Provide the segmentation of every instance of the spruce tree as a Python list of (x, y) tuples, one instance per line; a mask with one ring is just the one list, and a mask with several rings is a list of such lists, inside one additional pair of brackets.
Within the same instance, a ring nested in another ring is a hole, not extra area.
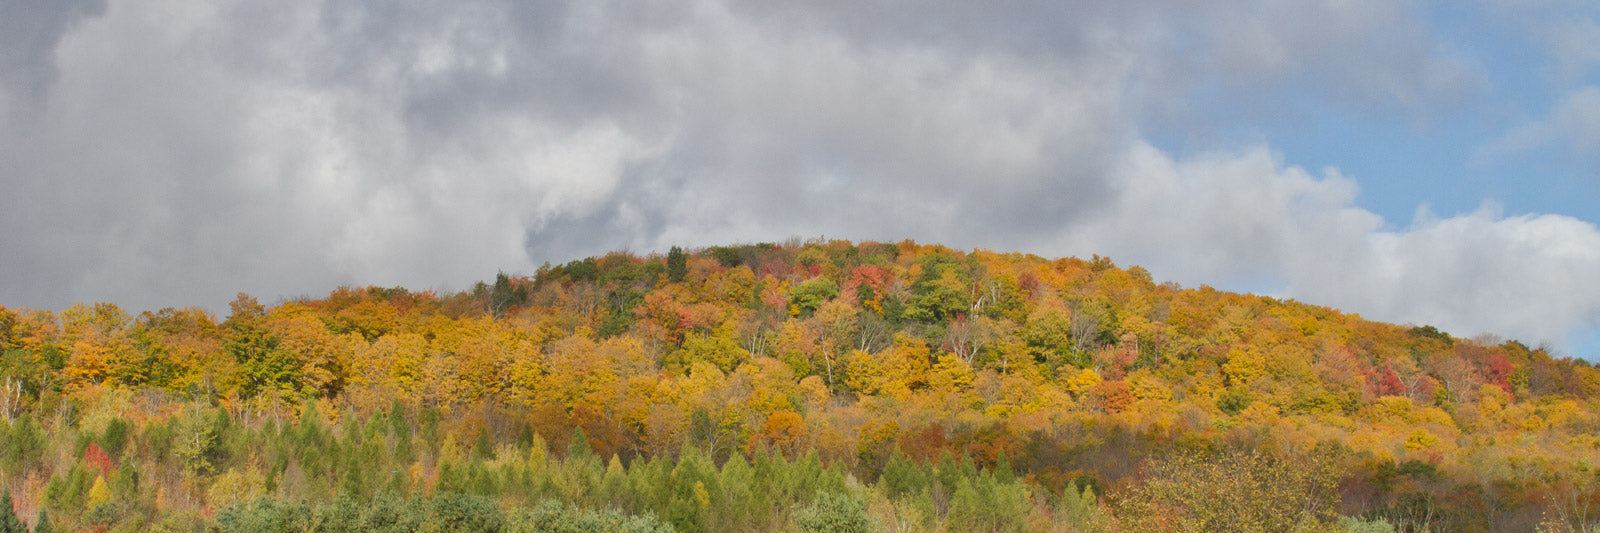
[(667, 268), (670, 281), (675, 282), (682, 282), (687, 273), (686, 256), (681, 247), (673, 246), (669, 251), (667, 258)]
[(16, 514), (14, 507), (13, 500), (8, 489), (0, 494), (0, 533), (28, 533), (28, 529), (21, 521)]
[(51, 524), (46, 509), (41, 506), (36, 523), (33, 529), (33, 533), (54, 533), (54, 528)]

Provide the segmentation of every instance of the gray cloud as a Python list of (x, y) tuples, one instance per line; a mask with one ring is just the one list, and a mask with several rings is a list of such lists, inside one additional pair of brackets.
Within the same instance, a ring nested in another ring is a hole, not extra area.
[[(207, 4), (153, 0), (86, 8), (31, 4), (18, 16), (45, 28), (3, 56), (0, 111), (35, 118), (0, 122), (0, 177), (12, 193), (0, 199), (0, 246), (0, 302), (53, 308), (77, 301), (113, 300), (138, 309), (201, 303), (216, 309), (240, 289), (263, 296), (316, 294), (342, 283), (461, 288), (500, 269), (519, 271), (617, 248), (636, 251), (804, 236), (928, 241), (1057, 255), (1103, 253), (1188, 283), (1266, 285), (1385, 318), (1543, 338), (1595, 321), (1595, 298), (1576, 294), (1524, 323), (1450, 299), (1451, 289), (1495, 283), (1497, 293), (1549, 296), (1552, 286), (1520, 261), (1413, 278), (1438, 261), (1467, 261), (1506, 248), (1577, 270), (1595, 264), (1590, 257), (1540, 246), (1556, 236), (1588, 244), (1595, 227), (1576, 220), (1477, 213), (1391, 230), (1380, 217), (1354, 206), (1355, 183), (1332, 170), (1314, 174), (1280, 163), (1268, 147), (1230, 147), (1179, 159), (1145, 140), (1153, 129), (1203, 137), (1217, 115), (1266, 116), (1295, 109), (1285, 91), (1354, 113), (1398, 114), (1422, 121), (1469, 101), (1482, 90), (1481, 69), (1429, 33), (1420, 7), (1404, 2), (1330, 2), (1293, 10), (1274, 3), (962, 3), (851, 2), (829, 3), (391, 2), (373, 5), (308, 1)], [(1446, 232), (1462, 224), (1485, 231)]]

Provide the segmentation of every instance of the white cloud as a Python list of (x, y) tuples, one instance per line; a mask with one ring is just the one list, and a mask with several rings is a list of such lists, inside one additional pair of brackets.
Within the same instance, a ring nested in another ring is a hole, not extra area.
[(42, 111), (22, 130), (7, 116), (0, 135), (18, 149), (0, 154), (0, 172), (15, 195), (0, 199), (0, 223), (27, 230), (0, 234), (0, 300), (53, 308), (81, 300), (114, 300), (138, 308), (200, 303), (218, 307), (240, 289), (263, 296), (317, 294), (339, 283), (461, 287), (492, 274), (611, 250), (783, 239), (793, 235), (922, 240), (1056, 255), (1102, 253), (1190, 284), (1282, 287), (1285, 295), (1339, 305), (1381, 318), (1542, 339), (1595, 321), (1596, 294), (1569, 274), (1594, 266), (1594, 228), (1574, 219), (1482, 213), (1419, 221), (1400, 232), (1356, 205), (1357, 182), (1333, 169), (1311, 172), (1283, 163), (1268, 144), (1179, 157), (1153, 147), (1151, 127), (1205, 136), (1210, 113), (1266, 117), (1291, 107), (1284, 90), (1355, 113), (1395, 113), (1422, 120), (1480, 90), (1479, 67), (1434, 38), (1416, 5), (1373, 0), (1286, 7), (1268, 3), (1113, 5), (1046, 2), (1002, 8), (955, 2), (910, 10), (892, 1), (822, 5), (470, 2), (353, 4), (311, 0), (207, 4), (126, 0), (81, 24), (60, 26), (60, 45), (41, 46), (24, 84), (0, 77), (6, 113), (22, 98)]
[(1284, 165), (1264, 147), (1233, 153), (1206, 154), (1183, 162), (1146, 145), (1129, 151), (1118, 169), (1119, 199), (1088, 224), (1063, 228), (1062, 239), (1068, 249), (1102, 254), (1149, 267), (1156, 276), (1187, 283), (1249, 285), (1267, 279), (1277, 295), (1358, 312), (1369, 318), (1403, 323), (1432, 324), (1464, 337), (1490, 333), (1565, 348), (1569, 338), (1600, 322), (1600, 230), (1590, 223), (1560, 215), (1505, 216), (1491, 205), (1469, 213), (1441, 219), (1421, 209), (1410, 228), (1387, 230), (1381, 217), (1355, 206), (1357, 184), (1333, 169), (1316, 176), (1300, 168)]
[(1591, 167), (1600, 166), (1600, 87), (1586, 86), (1571, 91), (1553, 106), (1546, 118), (1525, 123), (1514, 128), (1501, 138), (1478, 149), (1473, 155), (1474, 160), (1484, 162), (1520, 153), (1547, 147), (1559, 148), (1588, 162)]

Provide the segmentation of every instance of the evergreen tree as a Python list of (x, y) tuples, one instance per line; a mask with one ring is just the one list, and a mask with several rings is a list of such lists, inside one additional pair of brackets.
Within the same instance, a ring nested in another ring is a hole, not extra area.
[(0, 494), (0, 533), (28, 533), (28, 529), (21, 521), (16, 514), (14, 507), (13, 500), (8, 489)]
[(51, 523), (45, 508), (41, 507), (35, 525), (33, 529), (33, 533), (54, 533), (54, 528)]
[(670, 281), (675, 282), (682, 282), (687, 273), (686, 256), (682, 249), (677, 246), (672, 246), (667, 257), (667, 269)]
[(811, 504), (796, 511), (794, 517), (796, 529), (805, 533), (844, 533), (867, 532), (872, 530), (866, 507), (863, 502), (847, 493), (821, 492)]

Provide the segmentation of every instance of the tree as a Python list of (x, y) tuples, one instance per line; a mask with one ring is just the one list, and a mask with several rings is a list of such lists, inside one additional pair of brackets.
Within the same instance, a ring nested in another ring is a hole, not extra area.
[(54, 528), (51, 523), (46, 509), (41, 507), (35, 524), (32, 533), (54, 533)]
[(868, 517), (865, 503), (847, 493), (819, 492), (812, 503), (796, 511), (794, 515), (795, 526), (798, 531), (806, 533), (852, 533), (873, 531)]
[(1108, 530), (1107, 520), (1092, 486), (1085, 484), (1079, 491), (1077, 484), (1073, 483), (1065, 487), (1056, 508), (1056, 521), (1067, 526), (1070, 531), (1099, 532)]
[(0, 533), (28, 533), (28, 529), (21, 521), (17, 515), (14, 507), (14, 503), (9, 490), (5, 490), (0, 496)]
[(1118, 499), (1118, 515), (1130, 531), (1228, 531), (1251, 532), (1306, 531), (1320, 529), (1333, 520), (1339, 499), (1338, 482), (1332, 452), (1321, 448), (1306, 457), (1290, 458), (1273, 456), (1258, 450), (1236, 450), (1213, 454), (1192, 451), (1166, 454), (1151, 459), (1144, 467), (1144, 477)]
[(447, 493), (433, 497), (427, 506), (427, 516), (419, 531), (434, 533), (474, 532), (481, 533), (496, 533), (505, 528), (505, 516), (494, 502), (484, 497), (455, 493)]
[(686, 255), (680, 247), (673, 245), (670, 249), (666, 259), (666, 264), (669, 280), (673, 282), (682, 282), (688, 272)]

